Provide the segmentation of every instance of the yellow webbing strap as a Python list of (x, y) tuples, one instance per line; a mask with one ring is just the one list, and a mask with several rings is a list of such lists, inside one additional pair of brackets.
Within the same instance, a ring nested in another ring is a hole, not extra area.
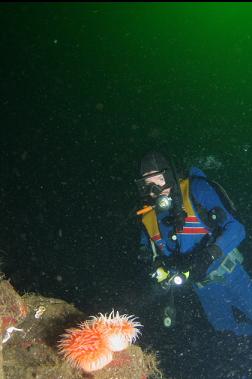
[(145, 213), (142, 217), (142, 221), (149, 235), (152, 240), (159, 239), (160, 237), (160, 233), (157, 220), (156, 213), (154, 209), (151, 209), (149, 212)]
[[(161, 238), (158, 224), (155, 209), (150, 206), (146, 207), (136, 213), (139, 215), (142, 215), (142, 221), (149, 235), (152, 240), (159, 239)], [(180, 181), (180, 185), (183, 201), (183, 206), (188, 216), (195, 216), (195, 214), (189, 195), (189, 180), (188, 178)]]
[(192, 204), (190, 199), (189, 192), (189, 180), (188, 178), (180, 181), (180, 185), (183, 201), (183, 205), (186, 212), (188, 216), (195, 216), (195, 212), (194, 212)]

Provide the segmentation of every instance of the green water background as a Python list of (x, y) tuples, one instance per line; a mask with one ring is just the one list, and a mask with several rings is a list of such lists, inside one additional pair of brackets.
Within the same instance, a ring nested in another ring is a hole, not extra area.
[(122, 302), (121, 297), (134, 296), (140, 270), (135, 260), (138, 240), (138, 228), (132, 212), (138, 201), (133, 179), (138, 176), (138, 160), (149, 149), (158, 149), (174, 157), (178, 164), (187, 168), (194, 164), (222, 184), (236, 203), (246, 224), (248, 235), (245, 245), (247, 268), (251, 268), (250, 247), (252, 148), (251, 130), (252, 114), (252, 3), (216, 3), (37, 3), (0, 3), (1, 88), (1, 171), (1, 202), (2, 224), (0, 235), (2, 248), (5, 252), (5, 271), (12, 279), (14, 285), (22, 291), (33, 291), (74, 301), (78, 306), (96, 311), (108, 311), (108, 305)]

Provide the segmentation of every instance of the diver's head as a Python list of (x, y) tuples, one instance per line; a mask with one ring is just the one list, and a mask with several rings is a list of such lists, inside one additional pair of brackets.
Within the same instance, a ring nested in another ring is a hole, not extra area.
[(135, 180), (140, 195), (144, 202), (153, 207), (159, 212), (168, 211), (172, 217), (167, 221), (174, 226), (176, 230), (181, 231), (183, 228), (185, 221), (186, 213), (183, 206), (183, 200), (178, 176), (175, 167), (171, 158), (168, 160), (161, 154), (156, 152), (152, 152), (147, 154), (142, 158), (140, 166), (140, 178)]
[(171, 208), (172, 201), (171, 194), (172, 189), (175, 185), (176, 179), (171, 165), (163, 155), (157, 152), (150, 152), (143, 157), (140, 164), (140, 173), (141, 177), (135, 181), (139, 190), (140, 196), (151, 203), (156, 203), (156, 206), (158, 206), (159, 210), (167, 210)]
[(152, 198), (154, 199), (158, 197), (159, 196), (164, 195), (168, 196), (169, 195), (171, 190), (171, 186), (167, 183), (166, 182), (165, 175), (163, 171), (148, 171), (150, 172), (146, 172), (143, 178), (146, 191), (148, 191), (148, 195)]
[(147, 175), (146, 174), (149, 172), (159, 172), (169, 168), (169, 164), (166, 158), (161, 154), (157, 152), (153, 151), (154, 152), (150, 152), (144, 156), (141, 160), (140, 167), (140, 174), (142, 177)]

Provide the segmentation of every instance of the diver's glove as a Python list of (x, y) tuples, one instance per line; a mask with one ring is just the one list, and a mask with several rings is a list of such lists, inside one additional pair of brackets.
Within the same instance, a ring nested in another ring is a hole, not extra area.
[(165, 268), (165, 263), (162, 257), (161, 256), (157, 256), (159, 257), (156, 257), (154, 261), (151, 264), (151, 272), (153, 272), (154, 273), (157, 269), (161, 267)]
[(188, 271), (191, 269), (192, 263), (193, 253), (189, 253), (187, 254), (179, 254), (175, 257), (169, 262), (169, 266), (177, 271), (184, 272)]
[(156, 278), (158, 282), (164, 280), (167, 276), (167, 271), (164, 258), (161, 256), (157, 256), (151, 265), (150, 275), (152, 278)]
[(150, 276), (155, 279), (156, 279), (158, 283), (160, 283), (166, 280), (170, 275), (169, 271), (168, 271), (162, 266), (161, 266), (156, 269), (156, 270), (152, 272)]
[(215, 260), (219, 258), (223, 255), (222, 251), (219, 246), (218, 246), (214, 244), (211, 245), (203, 248), (196, 252), (191, 253), (190, 276), (190, 278), (194, 281), (198, 281), (203, 280), (206, 275), (207, 271), (209, 267), (213, 262)]

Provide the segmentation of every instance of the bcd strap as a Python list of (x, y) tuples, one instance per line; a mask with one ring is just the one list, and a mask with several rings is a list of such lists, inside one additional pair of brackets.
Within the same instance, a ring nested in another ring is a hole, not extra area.
[(155, 210), (153, 208), (148, 212), (143, 214), (142, 219), (142, 221), (150, 237), (153, 241), (160, 239), (161, 237), (158, 224)]
[[(155, 209), (151, 207), (146, 207), (148, 208), (142, 208), (144, 209), (137, 214), (142, 214), (142, 221), (150, 237), (153, 241), (159, 240), (161, 237), (159, 228), (156, 214)], [(183, 201), (183, 207), (187, 214), (187, 215), (191, 217), (196, 215), (195, 214), (189, 195), (190, 190), (189, 189), (189, 178), (180, 181), (180, 185)]]
[(180, 186), (182, 195), (183, 203), (183, 207), (185, 210), (187, 214), (187, 216), (195, 216), (195, 214), (190, 198), (189, 180), (188, 178), (180, 181)]

